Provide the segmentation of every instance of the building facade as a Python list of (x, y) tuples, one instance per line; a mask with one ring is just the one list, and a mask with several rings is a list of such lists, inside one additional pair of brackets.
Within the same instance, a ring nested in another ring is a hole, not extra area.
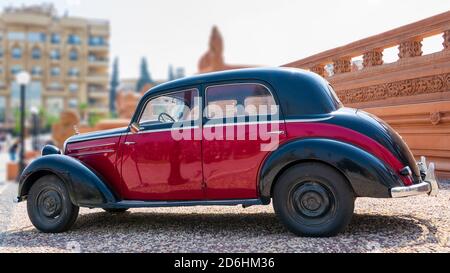
[(29, 72), (32, 78), (31, 82), (27, 89), (27, 109), (34, 106), (45, 111), (48, 115), (58, 117), (63, 110), (71, 109), (78, 111), (82, 105), (89, 114), (98, 114), (106, 116), (108, 112), (109, 97), (108, 93), (109, 69), (109, 41), (110, 31), (109, 22), (104, 21), (65, 16), (57, 16), (52, 6), (42, 5), (17, 8), (6, 8), (0, 16), (0, 123), (5, 129), (12, 126), (19, 103), (19, 87), (15, 81), (15, 75), (22, 70)]

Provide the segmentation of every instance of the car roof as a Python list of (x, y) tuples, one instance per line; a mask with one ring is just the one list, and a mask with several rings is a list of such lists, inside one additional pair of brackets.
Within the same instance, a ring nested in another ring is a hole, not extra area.
[(200, 74), (164, 83), (152, 88), (148, 91), (149, 95), (153, 95), (156, 93), (164, 92), (170, 89), (175, 89), (186, 86), (205, 84), (214, 82), (218, 82), (238, 80), (255, 80), (264, 81), (272, 85), (274, 81), (279, 81), (292, 76), (293, 73), (297, 76), (310, 77), (314, 77), (315, 74), (305, 70), (293, 68), (283, 68), (279, 67), (275, 68), (269, 67), (264, 68), (250, 68), (230, 70)]
[[(230, 70), (196, 75), (161, 84), (151, 89), (144, 95), (139, 104), (137, 111), (138, 112), (145, 106), (145, 102), (150, 97), (164, 94), (169, 91), (179, 90), (185, 88), (189, 88), (198, 85), (217, 83), (222, 83), (232, 81), (251, 81), (267, 83), (274, 92), (278, 100), (278, 102), (285, 116), (293, 118), (307, 115), (326, 114), (336, 110), (336, 106), (331, 95), (328, 87), (329, 83), (325, 79), (314, 73), (305, 70), (294, 68), (285, 68), (277, 67), (275, 68), (253, 68)], [(137, 119), (139, 115), (135, 113), (133, 120)]]

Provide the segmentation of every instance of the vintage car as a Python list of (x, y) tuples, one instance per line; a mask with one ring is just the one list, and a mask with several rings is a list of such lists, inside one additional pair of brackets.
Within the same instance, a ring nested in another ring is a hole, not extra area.
[(26, 200), (29, 217), (36, 228), (42, 232), (57, 233), (69, 230), (77, 219), (79, 207), (100, 208), (111, 213), (120, 213), (132, 208), (187, 206), (234, 206), (273, 205), (276, 214), (287, 229), (300, 236), (332, 236), (344, 230), (351, 220), (354, 210), (355, 199), (359, 197), (386, 198), (408, 197), (421, 194), (436, 195), (439, 190), (432, 163), (427, 169), (424, 161), (417, 163), (411, 152), (398, 133), (380, 119), (363, 111), (343, 107), (328, 81), (313, 73), (297, 69), (277, 68), (260, 68), (218, 72), (190, 77), (163, 84), (153, 88), (143, 96), (127, 128), (76, 135), (67, 140), (62, 151), (54, 146), (45, 146), (42, 156), (31, 163), (21, 176), (17, 202)]

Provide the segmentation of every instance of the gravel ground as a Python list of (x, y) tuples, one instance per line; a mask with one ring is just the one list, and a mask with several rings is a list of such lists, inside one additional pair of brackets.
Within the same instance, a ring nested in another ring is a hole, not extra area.
[(111, 215), (99, 210), (82, 209), (76, 224), (69, 233), (53, 235), (40, 233), (34, 229), (27, 216), (25, 203), (12, 206), (6, 205), (5, 196), (12, 197), (15, 190), (10, 186), (1, 194), (0, 207), (0, 252), (290, 252), (450, 252), (450, 212), (449, 208), (450, 184), (445, 183), (438, 198), (420, 197), (394, 200), (358, 199), (354, 218), (345, 233), (333, 238), (299, 238), (288, 232), (277, 220), (271, 206), (244, 209), (240, 207), (208, 207), (186, 208), (134, 209), (124, 215)]

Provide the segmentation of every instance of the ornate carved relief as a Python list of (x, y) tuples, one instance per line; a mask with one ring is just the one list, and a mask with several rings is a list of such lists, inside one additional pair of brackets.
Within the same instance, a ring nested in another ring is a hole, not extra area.
[(347, 103), (347, 104), (381, 100), (393, 97), (412, 96), (412, 95), (427, 94), (442, 92), (450, 92), (450, 73), (437, 75), (427, 77), (400, 81), (384, 84), (370, 86), (361, 88), (346, 90), (338, 90), (337, 92), (343, 103)]
[(381, 50), (374, 50), (372, 51), (366, 52), (363, 56), (363, 66), (365, 67), (369, 67), (373, 66), (382, 65), (383, 63), (383, 51)]
[(449, 50), (450, 48), (450, 30), (446, 30), (448, 31), (445, 31), (443, 36), (444, 40), (443, 44), (444, 48), (444, 49)]
[(324, 65), (317, 65), (313, 67), (310, 70), (310, 71), (315, 73), (323, 77), (325, 77), (325, 70)]
[(337, 59), (333, 61), (334, 65), (334, 74), (338, 74), (342, 73), (351, 72), (351, 59), (349, 58), (345, 58), (341, 59)]
[(435, 113), (431, 113), (430, 116), (431, 123), (434, 125), (438, 125), (441, 121), (442, 116), (440, 112), (433, 112)]
[(410, 40), (404, 42), (400, 44), (399, 49), (399, 55), (398, 55), (400, 59), (404, 58), (420, 56), (422, 55), (422, 44), (421, 40)]

